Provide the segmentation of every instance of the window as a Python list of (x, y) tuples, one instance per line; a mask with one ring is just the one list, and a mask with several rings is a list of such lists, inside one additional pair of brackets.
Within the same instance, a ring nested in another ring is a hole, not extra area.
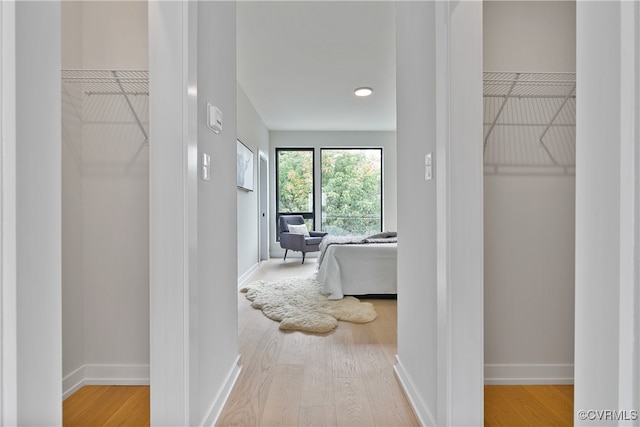
[(370, 235), (382, 231), (382, 149), (378, 148), (368, 149), (321, 149), (322, 181), (322, 214), (321, 218), (322, 230), (334, 235)]
[(298, 214), (303, 216), (309, 230), (313, 230), (315, 217), (314, 200), (314, 149), (292, 149), (276, 148), (276, 227), (279, 227), (279, 215)]
[(382, 231), (382, 148), (332, 149), (320, 149), (321, 183), (321, 212), (316, 211), (314, 190), (315, 174), (315, 152), (313, 148), (276, 148), (276, 227), (279, 227), (279, 216), (289, 214), (302, 215), (310, 231), (315, 229), (315, 219), (319, 215), (321, 229), (333, 235), (370, 235)]

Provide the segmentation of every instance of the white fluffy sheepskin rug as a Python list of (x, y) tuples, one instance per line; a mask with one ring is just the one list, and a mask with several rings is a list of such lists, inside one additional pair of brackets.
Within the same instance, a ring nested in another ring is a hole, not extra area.
[(354, 323), (365, 323), (373, 321), (377, 316), (373, 304), (366, 302), (360, 302), (356, 297), (346, 297), (340, 300), (328, 300), (327, 296), (322, 294), (322, 285), (313, 279), (294, 277), (281, 279), (275, 282), (261, 281), (252, 282), (239, 290), (246, 293), (246, 298), (252, 302), (252, 307), (262, 309), (263, 313), (269, 318), (280, 322), (280, 330), (296, 330), (313, 333), (324, 333), (329, 332), (336, 328), (339, 320), (348, 321)]

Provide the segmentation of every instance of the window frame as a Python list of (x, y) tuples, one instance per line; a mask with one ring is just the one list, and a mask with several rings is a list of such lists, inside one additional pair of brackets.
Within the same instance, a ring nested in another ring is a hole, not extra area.
[[(312, 230), (315, 230), (316, 195), (316, 151), (314, 147), (275, 147), (275, 184), (276, 196), (275, 205), (276, 213), (275, 217), (276, 227), (276, 241), (279, 241), (279, 217), (282, 215), (301, 215), (305, 219), (312, 219)], [(280, 212), (280, 193), (279, 170), (280, 166), (279, 161), (279, 153), (289, 151), (304, 151), (311, 152), (312, 156), (312, 212)]]
[[(319, 185), (321, 194), (323, 194), (323, 170), (322, 165), (323, 157), (322, 155), (323, 151), (332, 151), (365, 150), (378, 150), (380, 154), (380, 228), (379, 232), (382, 232), (384, 227), (384, 151), (383, 147), (353, 146), (346, 146), (344, 147), (320, 147), (320, 154), (319, 158), (320, 166), (320, 176)], [(323, 227), (322, 207), (321, 205), (320, 218), (320, 230), (325, 231)], [(314, 209), (315, 211), (315, 204)]]

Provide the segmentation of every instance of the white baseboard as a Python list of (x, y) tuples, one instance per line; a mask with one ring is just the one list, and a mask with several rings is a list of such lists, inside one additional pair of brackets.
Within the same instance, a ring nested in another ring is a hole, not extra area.
[(411, 379), (407, 374), (398, 356), (396, 355), (397, 362), (394, 366), (394, 372), (421, 426), (436, 426), (436, 423), (429, 408), (423, 400), (420, 394), (413, 383)]
[(486, 385), (518, 385), (573, 384), (574, 380), (574, 368), (573, 364), (485, 364), (484, 368)]
[(84, 379), (85, 381), (84, 370), (84, 364), (67, 375), (63, 379), (63, 400), (69, 397), (79, 389), (85, 384)]
[(150, 385), (150, 372), (149, 365), (107, 365), (87, 364), (82, 366), (63, 378), (63, 399), (67, 398), (84, 385)]
[(149, 365), (96, 365), (85, 365), (85, 384), (90, 385), (149, 385), (150, 381), (150, 369)]
[(246, 284), (252, 275), (259, 269), (260, 265), (260, 263), (256, 263), (243, 274), (238, 278), (238, 289), (239, 289)]
[(218, 420), (219, 417), (236, 382), (241, 370), (240, 364), (240, 356), (238, 355), (235, 360), (221, 387), (204, 417), (200, 425), (203, 426), (214, 426)]

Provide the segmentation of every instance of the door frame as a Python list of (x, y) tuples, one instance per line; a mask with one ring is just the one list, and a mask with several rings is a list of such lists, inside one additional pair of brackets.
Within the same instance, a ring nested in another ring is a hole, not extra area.
[(258, 248), (258, 262), (269, 259), (269, 211), (269, 163), (268, 154), (259, 149), (258, 174)]
[(0, 350), (0, 425), (17, 425), (17, 329), (16, 294), (17, 290), (16, 223), (16, 125), (15, 107), (16, 62), (15, 49), (15, 2), (4, 1), (0, 3), (0, 163), (0, 302), (1, 309)]

